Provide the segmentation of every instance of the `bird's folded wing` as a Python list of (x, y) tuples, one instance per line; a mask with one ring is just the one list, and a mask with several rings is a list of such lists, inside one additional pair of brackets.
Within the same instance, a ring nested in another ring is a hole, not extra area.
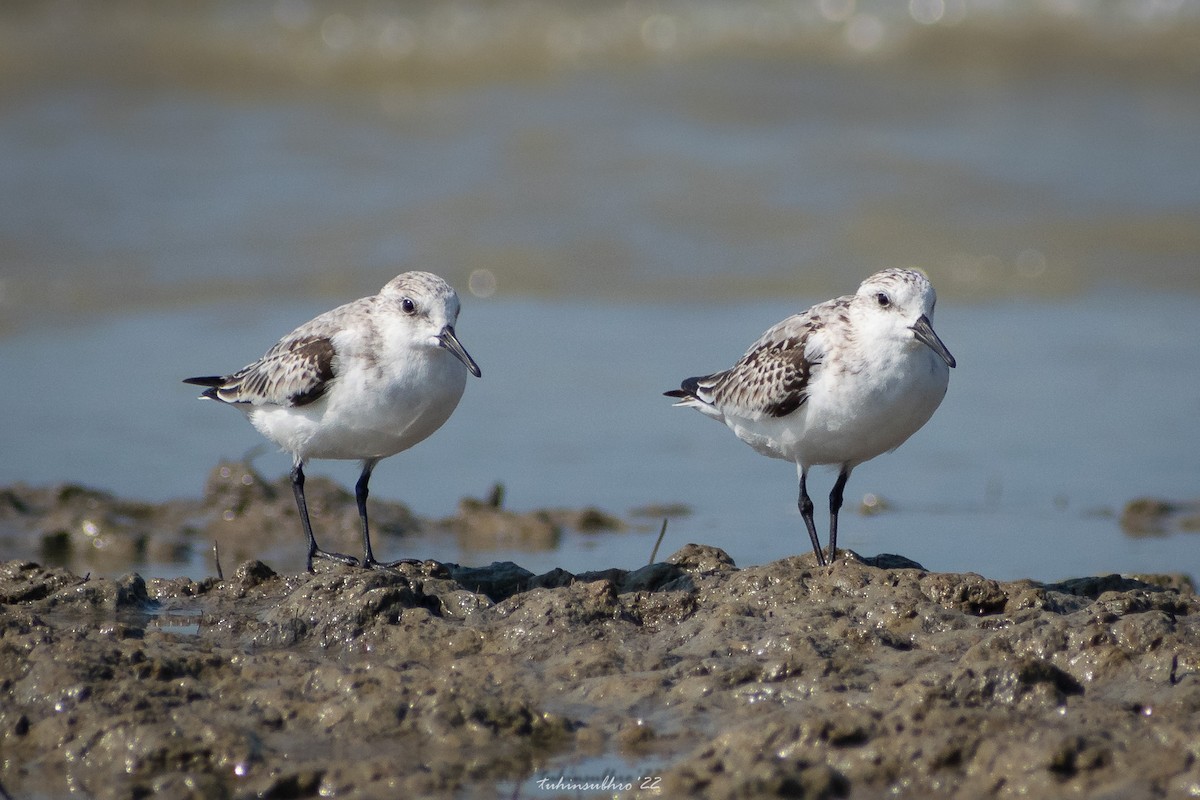
[(300, 406), (313, 402), (322, 396), (335, 376), (333, 363), (335, 354), (334, 346), (328, 337), (298, 335), (284, 338), (260, 359), (226, 378), (221, 386), (215, 388), (216, 398), (228, 403), (248, 403), (254, 405)]
[(749, 419), (787, 416), (802, 406), (808, 398), (808, 389), (814, 370), (820, 363), (819, 349), (813, 335), (819, 329), (807, 315), (799, 315), (783, 321), (766, 332), (732, 368), (699, 380), (696, 393), (699, 398), (719, 408), (724, 414)]

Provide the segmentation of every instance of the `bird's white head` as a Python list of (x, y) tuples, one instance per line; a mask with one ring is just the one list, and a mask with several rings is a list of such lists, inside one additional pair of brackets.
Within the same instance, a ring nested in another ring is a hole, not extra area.
[(888, 269), (876, 273), (863, 281), (855, 295), (854, 303), (871, 322), (872, 327), (880, 327), (914, 339), (932, 350), (950, 367), (956, 366), (955, 360), (933, 329), (932, 323), (936, 301), (936, 293), (930, 281), (920, 272), (903, 269)]
[(428, 272), (412, 271), (396, 276), (384, 286), (379, 296), (409, 330), (414, 341), (424, 341), (430, 345), (446, 349), (463, 363), (470, 372), (479, 378), (481, 370), (456, 337), (455, 328), (460, 307), (458, 295), (448, 283), (438, 276)]

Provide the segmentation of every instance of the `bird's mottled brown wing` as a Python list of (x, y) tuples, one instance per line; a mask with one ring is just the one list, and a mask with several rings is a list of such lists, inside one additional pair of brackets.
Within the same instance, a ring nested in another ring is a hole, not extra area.
[(742, 357), (734, 367), (715, 376), (711, 385), (711, 402), (724, 412), (743, 417), (773, 416), (782, 417), (792, 413), (806, 401), (808, 383), (814, 366), (818, 363), (806, 355), (807, 336), (802, 334), (758, 343)]
[(808, 396), (808, 388), (814, 372), (820, 365), (822, 353), (818, 340), (829, 311), (837, 312), (848, 298), (840, 298), (784, 320), (764, 333), (732, 368), (712, 375), (685, 380), (680, 390), (668, 393), (670, 396), (696, 400), (719, 411), (724, 415), (750, 419), (787, 416), (803, 406)]
[(329, 337), (314, 335), (304, 335), (298, 330), (296, 334), (286, 337), (269, 350), (262, 358), (231, 375), (218, 378), (196, 378), (185, 381), (211, 387), (203, 395), (228, 403), (245, 403), (256, 405), (300, 406), (313, 402), (322, 396), (335, 376), (333, 365), (335, 350)]

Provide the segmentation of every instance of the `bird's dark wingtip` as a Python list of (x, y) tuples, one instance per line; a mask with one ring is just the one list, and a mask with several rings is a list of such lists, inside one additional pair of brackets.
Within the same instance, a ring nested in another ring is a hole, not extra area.
[(221, 376), (201, 376), (183, 379), (182, 383), (208, 387), (201, 395), (201, 397), (220, 401), (218, 394), (218, 390), (224, 383), (225, 379)]
[(700, 377), (692, 377), (682, 381), (681, 388), (664, 392), (664, 396), (681, 399), (698, 399), (697, 393), (699, 389)]
[(203, 376), (199, 377), (192, 377), (183, 379), (182, 383), (210, 387), (218, 387), (224, 382), (224, 378), (220, 376)]

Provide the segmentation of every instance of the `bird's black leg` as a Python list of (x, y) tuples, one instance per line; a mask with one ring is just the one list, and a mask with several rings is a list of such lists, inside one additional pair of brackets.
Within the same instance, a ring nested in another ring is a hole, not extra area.
[(363, 557), (362, 566), (366, 568), (374, 567), (377, 563), (374, 559), (370, 538), (366, 503), (369, 492), (368, 483), (374, 467), (377, 462), (373, 460), (364, 460), (360, 477), (355, 488), (357, 506), (361, 522), (363, 543)]
[(801, 467), (799, 471), (799, 499), (798, 506), (806, 527), (819, 565), (824, 566), (826, 562), (817, 535), (813, 516), (814, 506), (807, 492), (806, 487), (807, 468)]
[(358, 561), (353, 557), (338, 553), (327, 552), (319, 548), (315, 539), (311, 526), (304, 493), (304, 487), (305, 479), (301, 461), (297, 460), (291, 473), (291, 479), (295, 498), (308, 544), (308, 549), (306, 561), (306, 571), (313, 572), (313, 558), (318, 557), (343, 563), (356, 565)]
[(306, 562), (306, 570), (310, 573), (314, 571), (312, 562), (315, 554), (320, 551), (312, 531), (304, 494), (304, 486), (305, 478), (301, 462), (297, 461), (294, 466), (291, 475), (292, 488), (304, 531), (307, 538), (308, 548)]
[(828, 562), (833, 563), (836, 559), (836, 546), (838, 522), (838, 514), (843, 502), (843, 492), (851, 471), (849, 467), (843, 466), (830, 494), (830, 532)]
[(401, 564), (421, 564), (418, 559), (402, 559), (390, 562), (378, 562), (374, 557), (370, 538), (366, 502), (369, 494), (368, 485), (370, 477), (377, 460), (368, 460), (363, 462), (363, 470), (356, 485), (356, 497), (358, 509), (362, 525), (364, 555), (362, 565), (366, 568), (393, 568)]

